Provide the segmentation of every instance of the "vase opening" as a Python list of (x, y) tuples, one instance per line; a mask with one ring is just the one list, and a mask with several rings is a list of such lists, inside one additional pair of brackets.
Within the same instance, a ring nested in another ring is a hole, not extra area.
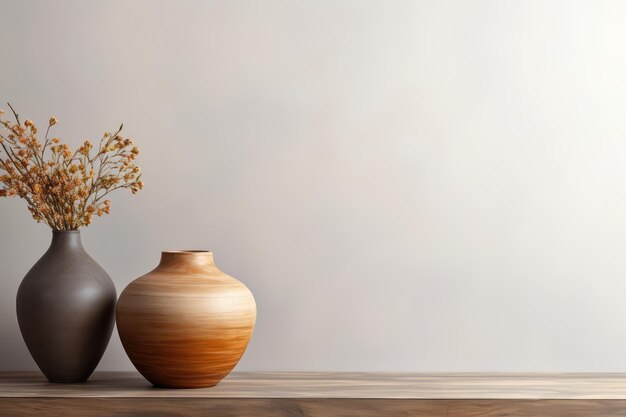
[(212, 253), (211, 251), (207, 250), (167, 250), (162, 252), (162, 253), (185, 254), (183, 253), (197, 254), (208, 253)]
[(159, 266), (161, 268), (202, 268), (210, 266), (214, 266), (213, 255), (212, 251), (202, 250), (167, 250), (161, 252), (161, 258)]
[(82, 244), (80, 230), (61, 231), (63, 230), (52, 230), (52, 239), (51, 244), (49, 250), (63, 250), (76, 249), (82, 251), (84, 250)]

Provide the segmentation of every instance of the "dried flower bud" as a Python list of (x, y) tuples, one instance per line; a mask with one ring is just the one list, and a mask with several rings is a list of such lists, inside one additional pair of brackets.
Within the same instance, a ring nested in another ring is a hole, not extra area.
[(54, 126), (57, 122), (57, 121), (56, 117), (52, 116), (49, 120), (49, 126)]
[(91, 142), (89, 141), (85, 141), (83, 145), (79, 149), (79, 153), (85, 156), (89, 156), (88, 155), (93, 146)]
[(29, 119), (28, 119), (24, 121), (24, 125), (28, 127), (29, 127), (33, 126), (33, 122)]

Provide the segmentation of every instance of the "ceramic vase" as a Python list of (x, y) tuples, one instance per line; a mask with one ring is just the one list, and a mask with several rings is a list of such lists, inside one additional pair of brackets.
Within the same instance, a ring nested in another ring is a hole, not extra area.
[(53, 231), (51, 246), (26, 275), (18, 289), (16, 306), (18, 322), (22, 336), (33, 358), (40, 369), (50, 382), (76, 383), (86, 381), (98, 364), (107, 346), (113, 329), (116, 294), (115, 286), (107, 274), (87, 253), (82, 246), (80, 231)]
[(243, 355), (254, 329), (256, 317), (256, 305), (252, 294), (245, 285), (218, 269), (213, 260), (213, 253), (206, 251), (163, 251), (159, 265), (152, 271), (131, 282), (122, 293), (119, 299), (116, 313), (117, 327), (124, 348), (130, 359), (139, 372), (155, 386), (174, 388), (196, 388), (213, 386), (229, 374)]

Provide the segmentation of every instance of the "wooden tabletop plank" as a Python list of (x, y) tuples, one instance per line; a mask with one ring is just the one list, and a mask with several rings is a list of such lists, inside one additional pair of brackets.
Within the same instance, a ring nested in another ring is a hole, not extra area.
[(298, 399), (313, 398), (382, 399), (626, 399), (626, 374), (550, 374), (528, 373), (373, 373), (287, 372), (240, 372), (232, 374), (214, 388), (183, 390), (154, 388), (138, 374), (133, 372), (96, 372), (86, 384), (49, 384), (39, 372), (0, 372), (0, 398), (26, 398), (30, 397), (53, 398), (251, 398), (273, 398)]
[(129, 372), (97, 373), (85, 384), (49, 384), (38, 372), (0, 372), (0, 415), (54, 417), (61, 415), (69, 417), (109, 417), (113, 415), (129, 415), (144, 417), (174, 414), (184, 416), (219, 415), (223, 417), (255, 417), (260, 415), (318, 417), (394, 417), (398, 415), (409, 415), (417, 417), (493, 417), (501, 416), (524, 417), (550, 416), (557, 417), (626, 417), (626, 374), (500, 374), (440, 373), (436, 374), (378, 373), (253, 372), (233, 373), (215, 388), (180, 390), (154, 388), (136, 373)]

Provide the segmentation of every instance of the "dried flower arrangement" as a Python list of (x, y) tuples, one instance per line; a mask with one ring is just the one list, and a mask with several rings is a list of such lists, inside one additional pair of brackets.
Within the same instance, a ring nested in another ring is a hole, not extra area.
[(110, 212), (110, 200), (104, 200), (105, 196), (117, 189), (126, 188), (134, 194), (143, 188), (139, 166), (134, 164), (139, 151), (131, 139), (120, 136), (123, 125), (113, 133), (105, 132), (95, 152), (93, 145), (89, 140), (73, 152), (68, 145), (63, 143), (56, 137), (49, 139), (49, 130), (58, 122), (54, 116), (50, 118), (43, 145), (37, 138), (38, 129), (30, 119), (20, 123), (19, 116), (8, 103), (16, 122), (7, 121), (1, 118), (4, 112), (0, 110), (0, 124), (8, 132), (0, 135), (0, 196), (18, 196), (27, 201), (29, 210), (36, 221), (46, 223), (54, 230), (76, 230), (91, 223), (93, 215), (101, 216)]

